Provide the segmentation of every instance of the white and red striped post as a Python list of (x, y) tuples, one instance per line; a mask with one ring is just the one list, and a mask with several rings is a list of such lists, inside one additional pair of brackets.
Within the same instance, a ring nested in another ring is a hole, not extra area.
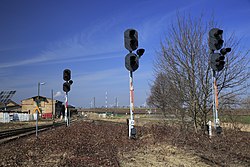
[(133, 116), (134, 110), (134, 94), (133, 79), (133, 75), (132, 71), (129, 71), (129, 76), (130, 80), (129, 78), (130, 93), (130, 112), (129, 127), (129, 138), (131, 138), (131, 131), (134, 127), (134, 114)]
[(65, 100), (65, 121), (67, 127), (69, 124), (67, 113), (68, 111), (68, 94), (66, 91)]

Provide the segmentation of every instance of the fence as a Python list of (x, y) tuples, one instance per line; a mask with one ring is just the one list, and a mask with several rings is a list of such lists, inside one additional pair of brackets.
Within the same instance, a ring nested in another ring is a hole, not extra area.
[(11, 121), (30, 121), (35, 119), (33, 118), (35, 118), (33, 114), (21, 113), (0, 113), (0, 122), (5, 123), (7, 123)]
[(10, 122), (10, 118), (8, 113), (0, 113), (0, 122), (6, 123)]

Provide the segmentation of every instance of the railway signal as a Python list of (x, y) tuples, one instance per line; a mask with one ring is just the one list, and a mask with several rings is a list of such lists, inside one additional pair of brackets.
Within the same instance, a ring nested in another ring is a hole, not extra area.
[(137, 70), (139, 66), (139, 58), (136, 54), (132, 53), (130, 53), (126, 55), (125, 60), (125, 67), (126, 67), (128, 71), (132, 71), (133, 72)]
[(136, 30), (132, 29), (127, 29), (124, 33), (124, 44), (125, 48), (130, 52), (125, 56), (125, 66), (126, 68), (129, 72), (129, 78), (130, 96), (130, 118), (128, 121), (128, 134), (130, 139), (132, 138), (136, 138), (136, 130), (134, 126), (134, 115), (133, 117), (134, 109), (134, 96), (133, 77), (133, 72), (137, 70), (139, 67), (139, 60), (144, 53), (145, 51), (145, 49), (138, 49), (136, 52), (136, 54), (132, 52), (135, 51), (138, 47), (138, 33)]
[(136, 53), (139, 57), (139, 58), (144, 54), (145, 50), (146, 49), (141, 49), (143, 48), (139, 49), (136, 51)]
[[(223, 30), (222, 30), (218, 28), (212, 28), (209, 32), (209, 37), (208, 41), (210, 52), (210, 65), (212, 73), (212, 77), (213, 81), (212, 80), (213, 88), (213, 108), (214, 122), (214, 126), (217, 134), (220, 134), (222, 131), (222, 127), (221, 129), (220, 124), (218, 116), (218, 94), (216, 78), (216, 72), (218, 72), (222, 71), (225, 65), (225, 55), (232, 50), (230, 49), (232, 48), (225, 48), (221, 49), (223, 45), (224, 41), (222, 38)], [(220, 50), (219, 52), (218, 54), (218, 50)]]
[(63, 72), (63, 79), (65, 82), (63, 84), (63, 90), (65, 93), (65, 118), (66, 126), (69, 126), (70, 118), (70, 112), (69, 114), (69, 118), (68, 115), (68, 93), (71, 89), (71, 84), (72, 86), (73, 82), (71, 79), (71, 70), (67, 69), (66, 68)]
[(69, 82), (64, 82), (63, 87), (63, 91), (67, 93), (68, 92), (70, 91), (70, 86)]
[(223, 30), (222, 30), (218, 28), (214, 28), (210, 30), (209, 33), (209, 46), (210, 50), (214, 50), (212, 51), (218, 50), (222, 48), (224, 42), (222, 38)]
[(67, 93), (70, 91), (70, 87), (73, 83), (73, 81), (71, 79), (71, 71), (69, 69), (65, 69), (63, 72), (63, 78), (65, 81), (63, 85), (63, 91)]
[(69, 81), (71, 78), (71, 71), (69, 69), (65, 69), (63, 72), (63, 78), (65, 81)]
[(131, 52), (137, 49), (138, 47), (138, 32), (136, 30), (132, 29), (127, 29), (124, 33), (124, 40), (125, 48)]
[(219, 53), (212, 53), (211, 55), (210, 62), (211, 68), (215, 71), (221, 71), (224, 67), (225, 62), (224, 59), (225, 57)]
[(224, 48), (220, 50), (220, 53), (213, 53), (209, 56), (211, 56), (210, 59), (211, 68), (215, 71), (221, 71), (224, 67), (225, 63), (224, 58), (225, 60), (225, 55), (232, 50), (230, 49), (232, 48)]

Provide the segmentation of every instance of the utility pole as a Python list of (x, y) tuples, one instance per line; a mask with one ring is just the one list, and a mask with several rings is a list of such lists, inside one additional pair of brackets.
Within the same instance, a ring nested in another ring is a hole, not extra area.
[(53, 123), (55, 119), (54, 106), (54, 100), (53, 89), (51, 90), (52, 102), (52, 115)]
[(118, 99), (119, 98), (115, 97), (115, 108), (118, 108)]
[(45, 84), (45, 82), (38, 82), (38, 93), (37, 102), (36, 117), (36, 137), (38, 137), (38, 123), (39, 115), (39, 111), (41, 111), (40, 108), (40, 86)]
[(105, 105), (107, 111), (108, 108), (108, 92), (106, 90), (105, 97)]

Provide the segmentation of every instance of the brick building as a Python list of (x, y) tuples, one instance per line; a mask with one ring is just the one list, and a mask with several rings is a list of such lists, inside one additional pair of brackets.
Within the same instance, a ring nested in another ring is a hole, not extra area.
[[(57, 100), (53, 100), (53, 102), (51, 98), (43, 97), (45, 96), (39, 96), (39, 101), (40, 101), (39, 105), (40, 111), (41, 116), (45, 118), (51, 118), (54, 111), (55, 116), (56, 116), (60, 115), (63, 109), (64, 109), (63, 102)], [(21, 103), (22, 108), (22, 112), (27, 112), (31, 114), (32, 114), (36, 112), (38, 96), (35, 96), (30, 98), (22, 100)]]

